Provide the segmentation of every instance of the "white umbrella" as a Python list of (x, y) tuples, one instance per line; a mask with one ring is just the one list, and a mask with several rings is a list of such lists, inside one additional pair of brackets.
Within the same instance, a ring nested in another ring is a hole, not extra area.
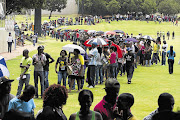
[(88, 30), (87, 34), (88, 32), (88, 34), (95, 33), (96, 33), (96, 30)]
[(46, 20), (44, 20), (44, 23), (48, 23), (48, 21)]
[(74, 49), (78, 49), (80, 52), (81, 54), (82, 52), (84, 55), (85, 51), (81, 46), (80, 46), (72, 44), (68, 44), (64, 46), (63, 45), (62, 49), (67, 51), (70, 52), (74, 52)]
[(56, 28), (54, 26), (50, 26), (51, 30), (52, 29)]
[(95, 42), (99, 45), (107, 45), (109, 43), (106, 41), (109, 41), (102, 38), (98, 37), (97, 38), (93, 38), (86, 41), (88, 42), (85, 44), (90, 45), (94, 42)]
[(154, 40), (151, 36), (146, 35), (144, 36), (140, 37), (147, 40)]

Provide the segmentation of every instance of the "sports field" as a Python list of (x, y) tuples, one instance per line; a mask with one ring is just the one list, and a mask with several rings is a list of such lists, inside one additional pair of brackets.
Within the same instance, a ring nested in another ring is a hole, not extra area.
[[(120, 92), (119, 94), (126, 92), (133, 94), (135, 99), (135, 102), (131, 110), (134, 115), (140, 120), (141, 120), (152, 111), (154, 111), (158, 106), (157, 101), (158, 97), (161, 93), (166, 92), (170, 93), (175, 97), (175, 102), (174, 111), (180, 110), (180, 65), (177, 64), (180, 58), (180, 27), (174, 26), (169, 22), (165, 22), (160, 24), (152, 22), (148, 23), (144, 21), (120, 21), (118, 22), (114, 21), (109, 24), (104, 22), (96, 25), (88, 26), (71, 26), (67, 29), (81, 29), (109, 31), (114, 30), (122, 30), (126, 33), (130, 34), (133, 33), (134, 37), (140, 33), (143, 35), (150, 35), (155, 39), (157, 31), (164, 31), (165, 33), (175, 31), (175, 38), (176, 39), (172, 40), (172, 33), (170, 40), (167, 40), (168, 46), (173, 45), (174, 47), (174, 51), (176, 52), (176, 56), (174, 66), (174, 72), (171, 76), (168, 72), (168, 65), (163, 66), (159, 63), (150, 67), (139, 66), (135, 70), (134, 75), (132, 80), (132, 84), (127, 84), (127, 80), (126, 76), (122, 76), (121, 78), (119, 74), (117, 78), (121, 85)], [(56, 61), (59, 56), (59, 54), (63, 46), (70, 43), (69, 41), (61, 43), (62, 42), (56, 40), (49, 37), (44, 38), (39, 38), (43, 43), (45, 47), (45, 52), (49, 53)], [(12, 84), (12, 88), (11, 93), (15, 95), (17, 92), (18, 82), (16, 79), (20, 74), (20, 69), (19, 64), (22, 56), (18, 56), (17, 58), (7, 61), (7, 65), (10, 72), (10, 78), (16, 80)], [(78, 94), (75, 90), (68, 94), (68, 98), (67, 103), (63, 108), (65, 114), (69, 119), (70, 114), (77, 112), (80, 108), (78, 101)], [(102, 99), (105, 94), (104, 88), (104, 84), (102, 85), (97, 85), (94, 89), (90, 89), (94, 94), (94, 101), (91, 108), (92, 110), (96, 104)], [(57, 83), (57, 75), (55, 72), (55, 63), (50, 64), (49, 80), (50, 84)], [(36, 108), (35, 109), (35, 115), (42, 107), (43, 100), (39, 98), (40, 99), (35, 99)], [(33, 76), (34, 67), (31, 65), (31, 75), (30, 84), (34, 85)], [(38, 51), (36, 50), (29, 53), (30, 57)], [(21, 17), (17, 17), (17, 21), (18, 19), (20, 24), (22, 21)], [(86, 82), (83, 89), (89, 89), (85, 86), (88, 84)], [(42, 21), (47, 19), (46, 18), (42, 18)], [(39, 94), (40, 92), (40, 84), (39, 86)], [(169, 46), (168, 49), (169, 51)], [(77, 85), (76, 88), (77, 90)]]

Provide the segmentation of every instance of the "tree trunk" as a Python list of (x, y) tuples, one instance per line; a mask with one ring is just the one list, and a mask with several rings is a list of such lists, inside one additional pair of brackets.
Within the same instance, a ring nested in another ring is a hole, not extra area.
[(82, 0), (82, 18), (84, 15), (84, 0)]
[(52, 15), (52, 11), (50, 11), (50, 14), (49, 19), (50, 19)]
[(35, 25), (34, 28), (34, 33), (38, 33), (38, 36), (41, 36), (41, 8), (36, 8), (35, 11), (34, 24)]

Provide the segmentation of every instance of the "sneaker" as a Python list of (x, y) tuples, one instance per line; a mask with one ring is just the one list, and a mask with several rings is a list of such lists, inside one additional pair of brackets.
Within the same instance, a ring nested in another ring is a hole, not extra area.
[(89, 86), (89, 88), (95, 88), (93, 86)]
[(129, 81), (126, 83), (131, 84), (131, 80), (127, 80)]

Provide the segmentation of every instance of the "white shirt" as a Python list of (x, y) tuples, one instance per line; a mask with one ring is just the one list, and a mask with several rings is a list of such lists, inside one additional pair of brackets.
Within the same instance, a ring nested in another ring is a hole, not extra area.
[(167, 52), (168, 44), (163, 44), (162, 48), (162, 52)]
[(12, 36), (8, 36), (7, 41), (8, 42), (13, 42), (13, 37)]

